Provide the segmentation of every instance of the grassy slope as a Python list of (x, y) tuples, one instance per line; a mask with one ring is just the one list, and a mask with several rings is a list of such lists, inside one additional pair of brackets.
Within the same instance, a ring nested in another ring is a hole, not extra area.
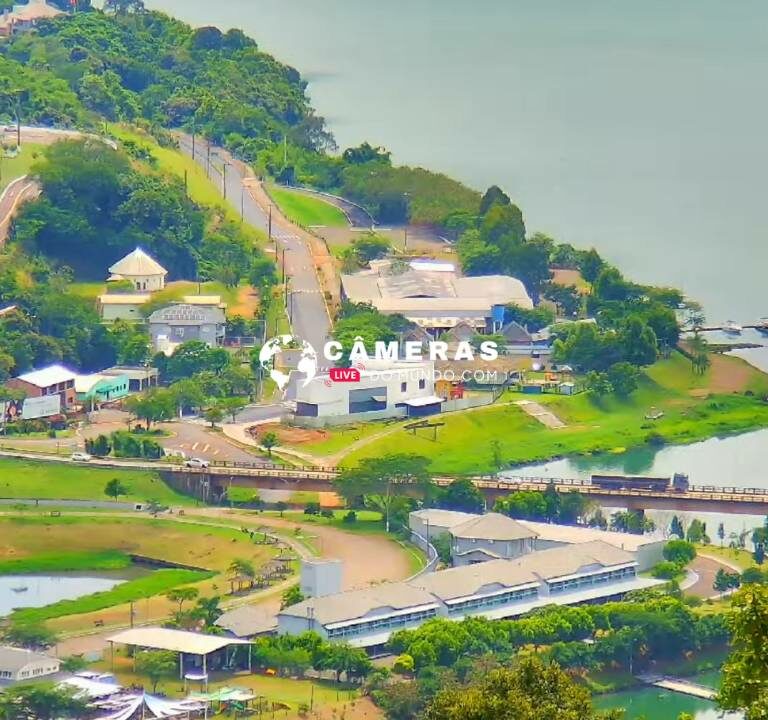
[[(598, 404), (585, 394), (574, 397), (554, 396), (536, 396), (536, 401), (546, 405), (568, 425), (564, 429), (550, 430), (526, 414), (511, 402), (532, 397), (507, 393), (499, 404), (471, 412), (446, 415), (441, 419), (447, 424), (438, 431), (437, 441), (432, 441), (432, 431), (405, 432), (399, 426), (391, 433), (357, 450), (344, 459), (344, 464), (352, 464), (362, 458), (401, 452), (421, 454), (432, 458), (435, 472), (481, 473), (494, 471), (491, 442), (499, 441), (504, 462), (517, 464), (545, 460), (564, 455), (595, 452), (618, 451), (645, 443), (650, 433), (661, 434), (669, 443), (684, 443), (768, 426), (768, 405), (754, 397), (732, 394), (697, 397), (690, 394), (707, 387), (708, 377), (696, 378), (691, 374), (689, 362), (676, 353), (672, 358), (659, 362), (649, 370), (640, 388), (632, 397), (624, 401), (611, 397)], [(755, 370), (746, 377), (745, 389), (758, 389), (766, 385), (766, 376)], [(657, 422), (646, 421), (644, 416), (652, 406), (662, 409), (666, 415)], [(727, 358), (733, 365), (743, 371), (742, 360)]]
[(316, 197), (274, 186), (269, 187), (269, 193), (278, 205), (285, 216), (292, 221), (304, 227), (315, 226), (348, 227), (349, 223), (343, 212), (337, 207)]
[(0, 560), (0, 575), (91, 570), (114, 570), (126, 568), (131, 564), (131, 558), (125, 553), (113, 550), (106, 550), (99, 552), (49, 552), (24, 558)]
[(0, 458), (0, 497), (38, 499), (110, 500), (104, 493), (105, 484), (112, 478), (119, 478), (129, 489), (129, 495), (120, 497), (121, 502), (142, 502), (152, 499), (166, 505), (189, 505), (195, 501), (175, 492), (164, 483), (155, 472), (129, 469), (101, 468), (43, 461), (39, 462), (6, 458)]
[(28, 173), (32, 165), (36, 160), (39, 153), (44, 149), (42, 145), (25, 143), (22, 148), (17, 157), (4, 157), (0, 158), (0, 194), (10, 182)]

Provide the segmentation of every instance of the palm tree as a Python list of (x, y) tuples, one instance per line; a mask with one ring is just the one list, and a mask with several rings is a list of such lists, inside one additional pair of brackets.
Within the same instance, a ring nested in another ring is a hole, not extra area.
[(711, 364), (708, 348), (708, 341), (697, 332), (691, 339), (689, 344), (691, 355), (691, 360), (693, 372), (698, 375), (704, 375)]

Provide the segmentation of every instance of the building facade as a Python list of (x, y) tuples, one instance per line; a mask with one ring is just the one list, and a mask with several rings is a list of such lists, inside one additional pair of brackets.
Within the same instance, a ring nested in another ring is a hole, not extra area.
[(22, 682), (28, 682), (56, 674), (60, 671), (61, 661), (54, 657), (24, 649), (6, 646), (0, 646), (0, 685)]
[(76, 374), (67, 368), (60, 365), (51, 365), (49, 367), (23, 374), (6, 382), (6, 386), (25, 392), (28, 398), (49, 397), (58, 396), (60, 400), (60, 409), (65, 410), (69, 409), (76, 404), (76, 395), (75, 384)]
[(149, 294), (128, 294), (112, 293), (99, 296), (99, 310), (102, 321), (106, 323), (110, 323), (120, 320), (131, 322), (143, 322), (142, 307), (148, 303), (152, 298)]
[(112, 265), (109, 269), (110, 274), (109, 281), (115, 282), (125, 280), (132, 284), (136, 292), (143, 293), (150, 293), (164, 289), (168, 271), (139, 247), (135, 250)]
[(176, 304), (160, 309), (150, 315), (148, 320), (151, 342), (156, 351), (166, 352), (185, 342), (194, 341), (204, 342), (210, 347), (220, 346), (224, 341), (226, 329), (226, 317), (224, 311), (219, 307), (196, 306), (187, 304)]
[(126, 397), (129, 393), (129, 379), (127, 375), (115, 375), (92, 374), (77, 376), (75, 382), (78, 402), (85, 405), (93, 403), (100, 403), (111, 402)]

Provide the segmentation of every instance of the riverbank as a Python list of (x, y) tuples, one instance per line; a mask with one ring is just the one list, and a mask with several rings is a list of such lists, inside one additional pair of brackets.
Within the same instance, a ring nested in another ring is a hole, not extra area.
[[(737, 357), (719, 356), (704, 376), (693, 375), (688, 361), (678, 352), (646, 369), (637, 391), (624, 400), (616, 397), (595, 398), (586, 393), (577, 396), (539, 395), (535, 399), (565, 425), (556, 429), (547, 427), (526, 413), (517, 403), (531, 396), (507, 392), (493, 405), (467, 412), (444, 414), (435, 437), (432, 430), (410, 431), (401, 423), (381, 427), (380, 431), (355, 442), (352, 452), (339, 454), (342, 466), (355, 465), (360, 459), (396, 453), (412, 453), (430, 457), (434, 473), (474, 474), (495, 472), (505, 468), (568, 457), (608, 454), (620, 455), (634, 448), (689, 444), (711, 438), (730, 436), (768, 427), (768, 404), (762, 398), (768, 390), (768, 376)], [(318, 464), (327, 463), (328, 457), (315, 457)], [(301, 450), (311, 454), (312, 445), (303, 445)], [(661, 417), (652, 421), (647, 416), (660, 413)]]

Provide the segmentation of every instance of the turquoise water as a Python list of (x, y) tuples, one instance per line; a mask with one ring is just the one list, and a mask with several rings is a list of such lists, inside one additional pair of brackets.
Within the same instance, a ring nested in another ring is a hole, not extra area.
[(637, 280), (678, 285), (707, 305), (711, 321), (735, 320), (746, 322), (768, 313), (763, 277), (768, 255), (763, 183), (767, 157), (768, 96), (762, 91), (768, 50), (768, 4), (759, 0), (692, 0), (631, 2), (627, 0), (482, 0), (473, 4), (459, 0), (391, 0), (385, 3), (362, 0), (218, 0), (147, 0), (147, 6), (163, 9), (195, 23), (243, 27), (265, 48), (298, 68), (308, 77), (314, 105), (326, 116), (342, 147), (368, 139), (389, 146), (396, 159), (448, 172), (479, 189), (498, 182), (522, 205), (530, 229), (545, 231), (580, 246), (593, 245)]

